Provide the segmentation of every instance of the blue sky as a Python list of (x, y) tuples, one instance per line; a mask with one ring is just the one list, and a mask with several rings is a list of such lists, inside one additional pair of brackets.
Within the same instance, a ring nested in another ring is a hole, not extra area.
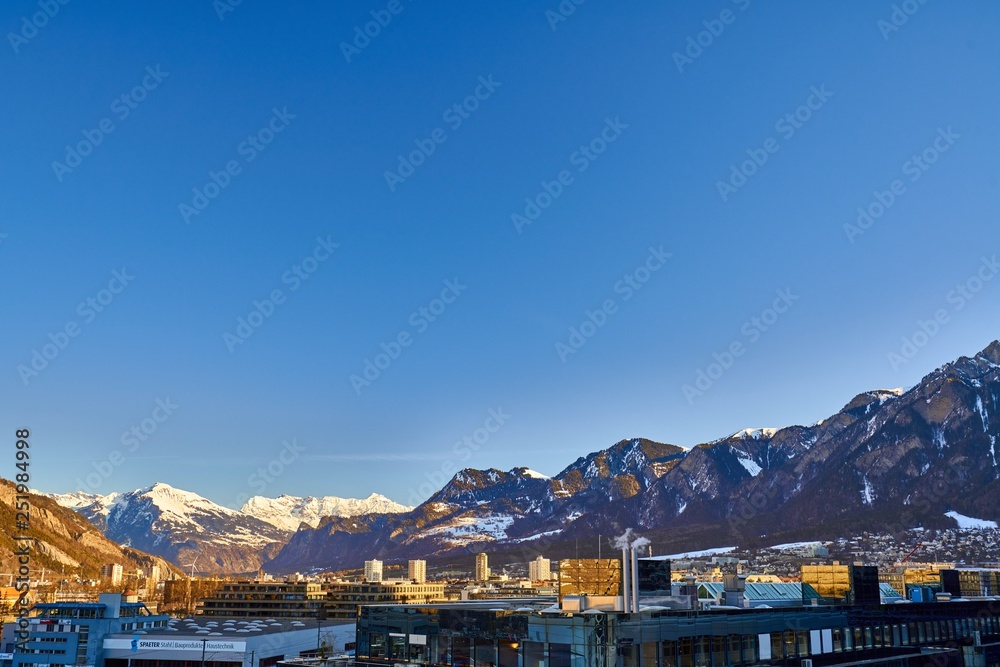
[[(978, 351), (1000, 335), (1000, 285), (992, 259), (998, 251), (998, 6), (989, 2), (907, 4), (848, 2), (790, 6), (752, 1), (606, 3), (526, 3), (337, 2), (303, 7), (248, 1), (232, 7), (207, 1), (108, 6), (16, 1), (0, 10), (3, 101), (0, 267), (6, 287), (0, 389), (5, 430), (32, 430), (32, 486), (45, 491), (123, 491), (162, 481), (232, 506), (245, 495), (385, 495), (403, 502), (421, 499), (455, 468), (526, 466), (553, 475), (577, 457), (637, 435), (690, 447), (746, 427), (813, 423), (868, 388), (909, 386), (941, 363)], [(857, 227), (859, 207), (875, 214)]]

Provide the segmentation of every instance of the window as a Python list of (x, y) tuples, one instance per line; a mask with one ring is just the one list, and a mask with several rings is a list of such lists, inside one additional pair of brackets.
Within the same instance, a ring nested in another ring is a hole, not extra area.
[(729, 653), (728, 664), (737, 665), (742, 662), (740, 653), (741, 645), (741, 637), (738, 635), (730, 635), (728, 643), (729, 645)]
[(797, 654), (800, 656), (809, 656), (809, 633), (806, 631), (796, 631), (797, 647)]
[(570, 667), (571, 663), (571, 644), (565, 643), (549, 643), (550, 667)]
[(657, 642), (643, 642), (641, 645), (641, 656), (640, 663), (641, 667), (658, 667), (657, 654)]
[[(711, 638), (712, 646), (712, 664), (717, 666), (726, 664), (726, 638), (723, 636), (715, 636)], [(643, 667), (648, 667), (647, 665), (643, 665)]]
[(704, 636), (695, 638), (695, 663), (696, 667), (710, 667), (709, 638)]
[(677, 641), (672, 641), (666, 640), (661, 643), (662, 647), (661, 652), (661, 667), (676, 667), (677, 663), (678, 651)]
[(545, 661), (544, 652), (544, 644), (540, 642), (526, 641), (524, 644), (524, 667), (539, 667)]
[(743, 661), (751, 664), (757, 662), (758, 658), (757, 651), (757, 637), (753, 635), (743, 635)]
[[(791, 630), (787, 630), (782, 633), (782, 639), (784, 654), (783, 652), (784, 657), (792, 657), (796, 655), (796, 641), (795, 632)], [(778, 655), (783, 655), (779, 653)]]
[(771, 657), (774, 659), (780, 659), (784, 657), (783, 646), (782, 633), (778, 632), (770, 632), (771, 646)]
[(680, 667), (693, 667), (694, 663), (694, 638), (686, 637), (680, 639)]

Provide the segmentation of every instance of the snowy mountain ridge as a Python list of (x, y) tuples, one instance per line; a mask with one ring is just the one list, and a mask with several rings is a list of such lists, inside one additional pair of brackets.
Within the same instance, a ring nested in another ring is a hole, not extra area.
[(279, 528), (293, 532), (298, 529), (300, 523), (305, 523), (313, 528), (317, 527), (321, 519), (327, 516), (348, 517), (366, 514), (387, 514), (408, 512), (414, 508), (395, 502), (381, 494), (373, 493), (364, 499), (343, 498), (335, 496), (315, 497), (297, 497), (284, 494), (272, 499), (261, 496), (254, 496), (245, 503), (240, 511), (245, 514), (267, 522)]
[(58, 504), (78, 512), (113, 540), (166, 558), (180, 565), (196, 562), (201, 571), (247, 572), (257, 570), (270, 554), (276, 552), (298, 528), (301, 522), (314, 528), (324, 516), (344, 517), (382, 513), (405, 512), (411, 509), (376, 493), (364, 499), (346, 499), (333, 496), (300, 498), (286, 495), (271, 499), (259, 496), (252, 498), (239, 510), (228, 508), (196, 494), (159, 482), (150, 486), (128, 492), (103, 495), (83, 492), (48, 495)]

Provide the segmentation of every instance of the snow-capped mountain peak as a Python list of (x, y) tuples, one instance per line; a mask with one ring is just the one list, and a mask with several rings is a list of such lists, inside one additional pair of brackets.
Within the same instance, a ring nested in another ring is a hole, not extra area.
[(254, 517), (284, 530), (296, 531), (301, 522), (315, 528), (323, 517), (329, 516), (346, 517), (364, 514), (385, 514), (406, 512), (414, 509), (395, 502), (381, 494), (373, 493), (364, 499), (344, 498), (335, 496), (315, 497), (299, 497), (288, 495), (282, 495), (274, 499), (261, 496), (251, 497), (240, 510), (243, 514)]
[(736, 438), (737, 439), (748, 439), (759, 440), (763, 438), (771, 438), (778, 430), (777, 428), (745, 428), (734, 433), (723, 440)]

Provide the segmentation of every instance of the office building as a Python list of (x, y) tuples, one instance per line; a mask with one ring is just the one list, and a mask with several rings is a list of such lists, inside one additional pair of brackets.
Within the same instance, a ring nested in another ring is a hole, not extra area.
[(326, 596), (321, 584), (304, 582), (275, 582), (245, 581), (224, 583), (208, 597), (204, 598), (201, 603), (201, 613), (205, 616), (216, 617), (263, 618), (281, 619), (292, 618), (316, 618), (317, 610), (323, 606)]
[(539, 555), (534, 561), (529, 562), (529, 579), (532, 581), (547, 581), (551, 579), (550, 560)]
[(101, 567), (100, 574), (101, 578), (108, 580), (111, 586), (118, 586), (122, 584), (124, 572), (123, 566), (119, 564), (108, 564)]
[(426, 582), (421, 584), (414, 584), (407, 582), (391, 581), (393, 582), (367, 582), (330, 584), (326, 586), (325, 605), (328, 619), (356, 619), (359, 606), (370, 604), (427, 604), (445, 600), (445, 583)]
[(825, 598), (845, 599), (850, 589), (851, 579), (850, 566), (846, 565), (836, 564), (832, 565), (801, 565), (800, 578), (803, 583), (808, 584), (821, 596)]
[(917, 604), (888, 604), (871, 607), (835, 606), (741, 609), (724, 608), (697, 613), (669, 611), (651, 606), (637, 614), (592, 612), (578, 613), (554, 611), (544, 603), (492, 600), (485, 602), (411, 606), (374, 605), (362, 607), (357, 626), (357, 659), (359, 663), (425, 665), (521, 667), (711, 667), (764, 665), (798, 667), (802, 665), (886, 667), (987, 667), (1000, 664), (1000, 607), (987, 600)]
[(474, 580), (479, 581), (488, 581), (490, 577), (490, 569), (488, 565), (488, 557), (486, 553), (476, 553)]
[(102, 647), (106, 637), (115, 633), (128, 633), (129, 637), (137, 633), (166, 628), (169, 616), (163, 615), (152, 615), (143, 603), (126, 602), (124, 596), (119, 594), (101, 594), (97, 603), (42, 603), (33, 607), (38, 616), (30, 618), (28, 639), (24, 645), (15, 645), (11, 667), (31, 667), (44, 664), (53, 667), (65, 665), (86, 665), (96, 667), (105, 667)]
[(382, 571), (383, 563), (379, 560), (372, 560), (364, 562), (364, 579), (368, 582), (381, 582), (383, 578)]
[(560, 603), (565, 596), (586, 596), (613, 597), (622, 595), (622, 568), (620, 559), (565, 559), (559, 561), (559, 597)]
[(426, 560), (410, 560), (408, 563), (408, 579), (413, 583), (422, 583), (426, 582)]

